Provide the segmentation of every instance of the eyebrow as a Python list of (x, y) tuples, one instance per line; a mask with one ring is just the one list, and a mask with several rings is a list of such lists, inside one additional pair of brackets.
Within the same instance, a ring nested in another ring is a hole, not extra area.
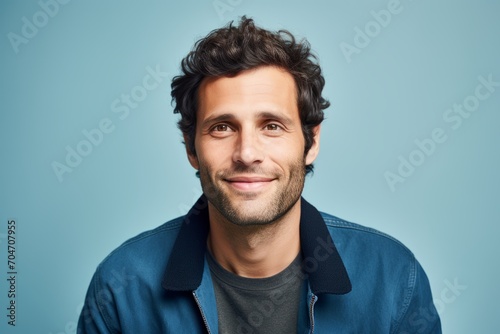
[(273, 119), (277, 120), (282, 123), (286, 126), (291, 126), (289, 125), (293, 124), (293, 120), (288, 116), (280, 112), (277, 112), (263, 111), (259, 113), (258, 112), (257, 117), (261, 119)]
[[(293, 120), (289, 117), (281, 112), (261, 111), (256, 116), (257, 119), (271, 119), (276, 120), (282, 123), (286, 126), (293, 124)], [(201, 123), (201, 127), (204, 128), (211, 125), (215, 123), (235, 120), (237, 118), (231, 113), (224, 113), (222, 114), (208, 117)]]
[(235, 119), (234, 115), (229, 113), (226, 113), (218, 115), (212, 116), (211, 116), (207, 118), (201, 123), (201, 127), (204, 128), (211, 125), (212, 124), (220, 122), (228, 121), (233, 120)]

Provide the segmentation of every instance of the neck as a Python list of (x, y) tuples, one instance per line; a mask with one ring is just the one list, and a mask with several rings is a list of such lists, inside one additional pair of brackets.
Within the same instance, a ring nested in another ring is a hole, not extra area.
[(212, 254), (219, 264), (227, 270), (243, 277), (256, 278), (270, 277), (284, 270), (296, 257), (300, 250), (300, 198), (295, 205), (282, 217), (278, 220), (266, 225), (239, 226), (227, 221), (209, 202), (210, 232), (208, 238), (208, 247)]

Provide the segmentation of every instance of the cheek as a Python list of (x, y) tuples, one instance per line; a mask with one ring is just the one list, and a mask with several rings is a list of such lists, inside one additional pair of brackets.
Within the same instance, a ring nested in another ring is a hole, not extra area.
[(223, 165), (230, 157), (231, 150), (227, 147), (219, 143), (212, 142), (200, 144), (196, 146), (198, 159), (201, 166), (210, 170), (216, 169)]
[(299, 142), (294, 145), (281, 146), (279, 145), (269, 145), (268, 153), (268, 157), (275, 163), (279, 165), (284, 169), (289, 169), (291, 165), (295, 165), (304, 161), (304, 151), (303, 146), (299, 146)]

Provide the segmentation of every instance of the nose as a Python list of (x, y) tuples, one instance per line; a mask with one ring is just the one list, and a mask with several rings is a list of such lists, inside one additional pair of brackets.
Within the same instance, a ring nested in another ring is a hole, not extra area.
[(245, 129), (241, 129), (238, 137), (235, 149), (233, 155), (233, 162), (247, 166), (251, 166), (252, 164), (261, 163), (264, 158), (263, 146), (260, 141), (259, 136), (256, 130)]

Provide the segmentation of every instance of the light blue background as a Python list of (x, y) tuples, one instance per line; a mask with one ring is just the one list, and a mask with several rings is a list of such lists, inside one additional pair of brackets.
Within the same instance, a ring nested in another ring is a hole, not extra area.
[[(307, 1), (221, 0), (232, 4), (225, 13), (218, 13), (212, 1), (72, 1), (59, 7), (57, 14), (16, 52), (7, 38), (9, 33), (22, 34), (23, 16), (33, 23), (33, 16), (42, 9), (37, 1), (4, 0), (0, 6), (1, 61), (0, 173), (0, 307), (0, 333), (73, 333), (87, 286), (98, 263), (113, 249), (128, 238), (186, 212), (200, 192), (200, 185), (187, 161), (170, 103), (170, 78), (179, 72), (179, 62), (196, 40), (212, 30), (244, 14), (254, 17), (257, 23), (269, 29), (287, 28), (300, 37), (307, 37), (320, 58), (327, 81), (325, 93), (332, 103), (322, 128), (321, 151), (314, 176), (306, 181), (305, 197), (323, 211), (387, 232), (411, 248), (428, 273), (435, 298), (444, 306), (440, 311), (445, 333), (497, 333), (500, 314), (498, 239), (500, 216), (500, 149), (500, 86), (456, 131), (442, 119), (445, 111), (474, 93), (480, 75), (500, 82), (500, 3), (496, 1), (457, 1), (401, 0), (401, 10), (349, 63), (340, 48), (342, 42), (354, 45), (355, 27), (362, 29), (375, 18), (369, 13), (387, 8), (389, 1)], [(15, 218), (18, 224), (18, 324), (15, 329), (6, 325), (6, 219)], [(407, 157), (417, 148), (413, 141), (428, 138), (434, 128), (442, 128), (448, 137), (393, 193), (384, 178), (385, 171), (397, 172), (399, 155)], [(51, 166), (54, 161), (64, 163), (67, 145), (74, 147), (85, 138), (81, 131), (96, 128), (103, 118), (109, 118), (116, 128), (75, 168), (59, 182)], [(148, 66), (170, 73), (123, 121), (110, 109), (113, 101), (142, 83)], [(466, 288), (446, 304), (441, 295), (455, 279)]]

